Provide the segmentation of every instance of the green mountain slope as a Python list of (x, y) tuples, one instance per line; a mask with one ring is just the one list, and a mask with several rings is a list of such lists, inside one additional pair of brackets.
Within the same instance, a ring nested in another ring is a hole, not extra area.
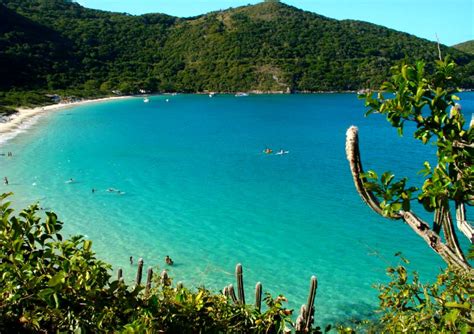
[(466, 53), (473, 54), (474, 56), (474, 40), (471, 40), (452, 46), (453, 48), (457, 49)]
[[(354, 90), (378, 85), (388, 76), (390, 66), (405, 59), (425, 59), (431, 61), (439, 56), (436, 44), (410, 35), (372, 24), (350, 20), (338, 21), (280, 3), (269, 2), (211, 13), (194, 18), (182, 19), (160, 14), (137, 16), (88, 9), (70, 1), (60, 0), (0, 0), (1, 12), (15, 11), (16, 15), (7, 15), (12, 23), (5, 29), (0, 29), (0, 59), (6, 62), (18, 56), (15, 67), (5, 67), (6, 75), (0, 78), (0, 89), (28, 89), (40, 86), (51, 88), (82, 87), (107, 91), (118, 89), (124, 92), (134, 92), (141, 88), (154, 91), (247, 91), (251, 90), (284, 91)], [(465, 87), (474, 87), (474, 56), (442, 46), (443, 55), (451, 55), (460, 66), (464, 79), (460, 84)], [(35, 52), (21, 49), (23, 45), (31, 46)], [(20, 69), (24, 72), (19, 78), (12, 75)], [(36, 68), (40, 57), (46, 61)], [(16, 37), (17, 32), (21, 32), (23, 40)], [(29, 22), (22, 26), (17, 22)], [(42, 29), (48, 33), (38, 33)]]

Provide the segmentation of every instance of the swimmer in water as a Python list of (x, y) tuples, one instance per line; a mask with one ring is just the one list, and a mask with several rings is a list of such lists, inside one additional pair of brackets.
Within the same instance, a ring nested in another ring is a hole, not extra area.
[(8, 178), (5, 176), (4, 179), (4, 184), (7, 185), (9, 184)]
[(168, 254), (165, 258), (165, 260), (166, 264), (171, 265), (175, 264), (174, 263), (173, 261), (169, 256)]

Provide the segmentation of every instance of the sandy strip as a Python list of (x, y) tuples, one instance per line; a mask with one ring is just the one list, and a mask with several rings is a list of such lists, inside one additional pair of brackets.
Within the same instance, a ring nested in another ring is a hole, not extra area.
[[(17, 109), (18, 112), (6, 118), (8, 120), (5, 122), (0, 122), (0, 136), (7, 136), (12, 133), (16, 131), (25, 123), (30, 120), (34, 117), (48, 112), (62, 110), (81, 105), (120, 99), (132, 98), (132, 96), (118, 96), (114, 97), (110, 97), (97, 99), (92, 99), (82, 100), (77, 102), (65, 103), (60, 103), (46, 106), (42, 107), (38, 107), (30, 109), (21, 108)], [(0, 146), (2, 143), (0, 140)]]

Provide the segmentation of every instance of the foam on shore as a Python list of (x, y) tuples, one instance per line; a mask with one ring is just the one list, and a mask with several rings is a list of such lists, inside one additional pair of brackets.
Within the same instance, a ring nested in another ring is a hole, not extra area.
[(32, 126), (46, 113), (52, 111), (58, 111), (85, 104), (92, 103), (101, 102), (118, 99), (129, 98), (132, 96), (121, 96), (119, 97), (112, 97), (97, 99), (91, 99), (68, 103), (61, 103), (40, 107), (33, 108), (29, 109), (25, 108), (21, 108), (17, 109), (18, 112), (12, 115), (3, 117), (0, 121), (0, 146), (6, 142), (14, 138), (19, 134), (24, 132)]

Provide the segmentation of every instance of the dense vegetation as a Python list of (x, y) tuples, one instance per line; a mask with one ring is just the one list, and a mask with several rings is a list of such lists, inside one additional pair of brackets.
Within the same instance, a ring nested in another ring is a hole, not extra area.
[(474, 40), (470, 40), (453, 46), (453, 48), (454, 48), (466, 53), (473, 54), (474, 56)]
[[(113, 279), (110, 274), (111, 266), (97, 259), (91, 248), (92, 242), (77, 235), (63, 241), (61, 230), (63, 225), (54, 213), (48, 212), (40, 218), (38, 205), (33, 205), (15, 215), (8, 201), (8, 193), (0, 196), (0, 312), (0, 332), (25, 333), (87, 332), (100, 333), (122, 332), (127, 333), (281, 333), (296, 326), (291, 316), (294, 311), (284, 308), (286, 299), (282, 296), (272, 298), (268, 293), (265, 298), (265, 306), (261, 311), (252, 305), (235, 304), (228, 296), (202, 288), (191, 290), (165, 277), (155, 276), (152, 287), (149, 291), (142, 286), (127, 285), (123, 281)], [(433, 284), (422, 284), (416, 274), (411, 280), (404, 266), (387, 269), (392, 281), (380, 287), (380, 321), (363, 321), (355, 328), (340, 325), (336, 327), (340, 333), (371, 332), (452, 332), (469, 333), (474, 325), (473, 317), (474, 306), (470, 301), (474, 292), (473, 277), (459, 271), (446, 269)], [(313, 327), (310, 333), (323, 333), (319, 327)], [(326, 325), (324, 333), (333, 327)]]
[[(130, 93), (143, 89), (151, 91), (176, 91), (189, 92), (212, 91), (228, 92), (258, 90), (267, 91), (296, 91), (351, 90), (378, 86), (387, 75), (391, 65), (407, 59), (433, 59), (438, 53), (436, 44), (410, 35), (368, 23), (350, 20), (338, 21), (273, 1), (221, 11), (186, 19), (157, 14), (137, 16), (87, 9), (71, 1), (61, 0), (0, 0), (0, 91), (23, 90), (55, 91), (61, 89), (71, 89), (107, 94), (114, 90)], [(474, 56), (442, 46), (443, 53), (450, 54), (460, 66), (462, 87), (474, 87)]]

